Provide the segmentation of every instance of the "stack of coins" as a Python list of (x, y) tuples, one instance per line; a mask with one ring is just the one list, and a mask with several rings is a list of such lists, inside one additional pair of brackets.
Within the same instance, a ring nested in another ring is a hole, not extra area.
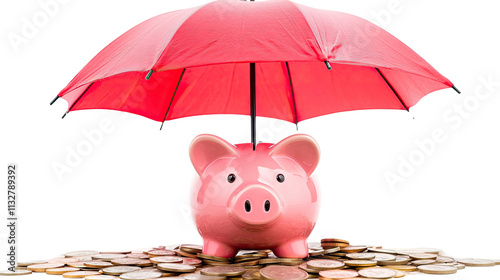
[(271, 250), (241, 250), (232, 259), (204, 254), (202, 246), (190, 244), (169, 247), (161, 246), (147, 250), (111, 252), (85, 251), (69, 252), (60, 257), (43, 261), (19, 262), (16, 272), (2, 271), (0, 275), (25, 275), (33, 272), (60, 275), (65, 278), (84, 278), (88, 280), (113, 279), (140, 280), (165, 278), (170, 279), (204, 279), (208, 280), (227, 279), (261, 279), (268, 280), (337, 279), (360, 278), (383, 279), (398, 278), (417, 273), (438, 274), (451, 274), (470, 266), (492, 266), (500, 264), (500, 261), (481, 259), (458, 259), (442, 255), (439, 249), (402, 249), (392, 250), (379, 247), (360, 245), (352, 245), (346, 240), (335, 238), (324, 238), (320, 242), (310, 243), (308, 257), (303, 259), (295, 258), (277, 258)]

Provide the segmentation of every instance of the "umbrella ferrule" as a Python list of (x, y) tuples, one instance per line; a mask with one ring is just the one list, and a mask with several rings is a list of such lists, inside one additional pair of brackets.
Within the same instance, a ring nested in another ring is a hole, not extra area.
[(149, 80), (153, 72), (153, 69), (150, 69), (148, 73), (145, 78), (147, 80)]
[(328, 70), (331, 70), (332, 68), (328, 60), (324, 62), (326, 63), (325, 64)]
[(59, 95), (57, 95), (50, 103), (50, 105), (52, 105), (59, 99)]

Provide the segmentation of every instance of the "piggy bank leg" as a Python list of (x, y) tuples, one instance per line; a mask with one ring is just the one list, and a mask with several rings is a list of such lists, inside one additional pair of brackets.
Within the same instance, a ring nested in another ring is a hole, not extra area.
[(238, 251), (237, 249), (229, 246), (220, 242), (207, 239), (204, 239), (204, 242), (203, 249), (202, 253), (207, 255), (220, 257), (229, 258), (230, 258), (236, 255)]
[(275, 255), (281, 258), (304, 258), (308, 256), (308, 247), (305, 239), (299, 239), (301, 240), (296, 240), (287, 242), (272, 249)]

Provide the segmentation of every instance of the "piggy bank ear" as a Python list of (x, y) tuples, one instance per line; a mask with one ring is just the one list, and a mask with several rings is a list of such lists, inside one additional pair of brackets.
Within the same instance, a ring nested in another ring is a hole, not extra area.
[(204, 171), (211, 163), (220, 158), (227, 157), (237, 157), (238, 155), (237, 151), (235, 146), (231, 144), (219, 137), (212, 135), (207, 134), (203, 134), (194, 138), (190, 146), (189, 154), (192, 163), (198, 174), (201, 176)]
[(310, 136), (303, 134), (297, 134), (288, 137), (284, 139), (278, 143), (270, 147), (271, 150), (270, 153), (271, 156), (281, 156), (288, 157), (292, 159), (298, 163), (306, 172), (309, 177), (318, 165), (320, 156), (320, 152), (319, 147), (316, 141)]

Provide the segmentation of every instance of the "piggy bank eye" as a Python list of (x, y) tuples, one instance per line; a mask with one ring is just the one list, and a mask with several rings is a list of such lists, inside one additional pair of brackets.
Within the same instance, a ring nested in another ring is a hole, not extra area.
[(284, 175), (282, 174), (278, 174), (276, 178), (278, 182), (283, 183), (285, 179)]
[(229, 183), (233, 183), (235, 181), (236, 177), (235, 175), (231, 173), (231, 174), (228, 175), (227, 179)]

